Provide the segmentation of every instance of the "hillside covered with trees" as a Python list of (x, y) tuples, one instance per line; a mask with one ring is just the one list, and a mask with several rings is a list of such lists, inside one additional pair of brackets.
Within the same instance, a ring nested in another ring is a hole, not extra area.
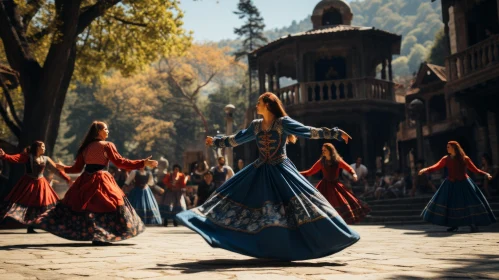
[[(430, 54), (432, 48), (437, 34), (443, 27), (440, 2), (404, 0), (363, 0), (349, 2), (354, 16), (351, 25), (360, 26), (367, 26), (385, 30), (397, 34), (402, 35), (401, 55), (394, 58), (393, 64), (395, 76), (405, 76), (410, 75), (418, 69), (420, 63), (426, 60)], [(290, 34), (306, 31), (312, 29), (312, 24), (310, 20), (310, 13), (301, 20), (294, 21), (288, 26), (281, 28), (266, 30), (263, 34), (271, 41)], [(241, 42), (238, 40), (223, 40), (217, 43), (219, 46), (226, 47), (233, 49), (238, 49)]]

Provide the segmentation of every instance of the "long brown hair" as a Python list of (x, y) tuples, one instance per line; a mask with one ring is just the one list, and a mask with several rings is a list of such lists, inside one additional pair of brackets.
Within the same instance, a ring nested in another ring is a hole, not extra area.
[(44, 142), (38, 140), (36, 141), (35, 141), (29, 146), (24, 149), (24, 152), (30, 154), (34, 157), (38, 156), (37, 155), (38, 148), (41, 147), (42, 144), (44, 144)]
[[(267, 109), (274, 115), (276, 119), (281, 117), (288, 116), (281, 101), (280, 100), (275, 94), (270, 92), (266, 92), (261, 95), (260, 97), (261, 101), (267, 105)], [(288, 143), (296, 143), (297, 139), (298, 138), (294, 135), (288, 135), (287, 140)]]
[[(338, 153), (336, 149), (333, 144), (329, 143), (324, 143), (323, 146), (324, 147), (330, 152), (332, 162), (334, 163), (338, 163), (342, 158)], [(326, 157), (325, 156), (321, 157), (325, 160), (326, 160)]]
[(460, 145), (457, 141), (449, 141), (448, 143), (454, 150), (456, 155), (456, 159), (464, 164), (465, 162), (466, 155), (464, 151)]
[(100, 130), (104, 129), (106, 125), (104, 122), (98, 121), (94, 121), (91, 125), (87, 133), (78, 150), (77, 155), (78, 155), (84, 151), (87, 146), (91, 143), (95, 141), (97, 141), (100, 139), (97, 139)]

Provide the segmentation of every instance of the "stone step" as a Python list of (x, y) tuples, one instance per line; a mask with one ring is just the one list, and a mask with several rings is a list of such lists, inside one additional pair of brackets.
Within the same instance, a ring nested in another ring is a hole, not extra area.
[[(376, 211), (389, 211), (410, 210), (422, 210), (427, 204), (427, 202), (423, 203), (405, 204), (382, 205), (373, 205), (369, 204), (369, 206), (373, 212)], [(499, 202), (491, 202), (493, 203), (489, 203), (490, 207), (494, 210), (499, 209)]]
[[(375, 211), (371, 211), (369, 214), (373, 217), (382, 217), (403, 216), (415, 216), (420, 215), (424, 207), (419, 209), (401, 210), (393, 210)], [(499, 208), (492, 208), (495, 216), (499, 218)]]
[(426, 203), (433, 197), (431, 196), (426, 196), (424, 197), (414, 197), (400, 198), (392, 199), (372, 200), (366, 200), (364, 201), (370, 205), (384, 205), (405, 204), (422, 203)]
[[(433, 196), (426, 196), (422, 197), (416, 197), (398, 198), (394, 199), (372, 200), (365, 200), (365, 202), (369, 204), (371, 206), (379, 205), (383, 205), (412, 204), (424, 203), (428, 203), (432, 197)], [(490, 203), (499, 203), (499, 196), (495, 196), (486, 200)]]
[(425, 223), (419, 215), (415, 215), (407, 216), (397, 215), (399, 216), (368, 216), (363, 219), (360, 224), (406, 224)]

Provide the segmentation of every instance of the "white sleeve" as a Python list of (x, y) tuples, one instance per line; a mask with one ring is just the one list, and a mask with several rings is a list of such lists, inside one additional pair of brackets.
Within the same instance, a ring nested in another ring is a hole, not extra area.
[(129, 175), (126, 180), (125, 183), (125, 185), (128, 185), (134, 180), (136, 172), (138, 171), (134, 170), (133, 170)]

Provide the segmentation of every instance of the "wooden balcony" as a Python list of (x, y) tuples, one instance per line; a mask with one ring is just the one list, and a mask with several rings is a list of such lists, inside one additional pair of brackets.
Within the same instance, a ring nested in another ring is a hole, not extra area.
[(485, 82), (488, 80), (499, 77), (499, 35), (495, 35), (487, 39), (474, 45), (463, 51), (452, 55), (446, 58), (447, 80), (448, 80), (447, 87), (453, 91), (460, 91), (465, 89)]
[(362, 100), (369, 99), (391, 101), (395, 102), (395, 98), (393, 92), (393, 83), (389, 81), (372, 78), (362, 78), (360, 79), (355, 79), (337, 80), (314, 82), (299, 83), (284, 87), (277, 91), (277, 93), (285, 106), (289, 107), (294, 105), (311, 103), (338, 102), (353, 100)]

